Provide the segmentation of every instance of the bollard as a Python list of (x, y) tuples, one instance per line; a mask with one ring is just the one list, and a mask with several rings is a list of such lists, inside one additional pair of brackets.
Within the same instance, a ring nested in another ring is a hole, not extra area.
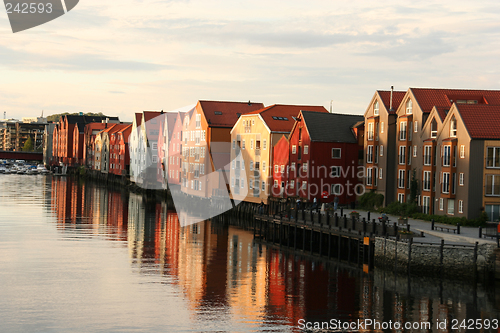
[(344, 223), (343, 227), (346, 228), (347, 228), (347, 218), (345, 214), (344, 217)]
[(410, 229), (410, 224), (407, 224), (407, 230), (409, 233)]
[(434, 226), (435, 222), (434, 219), (431, 219), (431, 230), (434, 230)]
[(341, 216), (345, 215), (343, 213), (343, 207), (341, 207), (340, 210), (340, 216)]
[(363, 224), (363, 234), (366, 234), (366, 221), (363, 217), (363, 222), (362, 220)]
[(457, 234), (460, 234), (460, 223), (457, 223)]
[(482, 238), (482, 228), (480, 225), (479, 230), (479, 238)]
[(370, 211), (368, 211), (367, 215), (367, 219), (370, 220)]

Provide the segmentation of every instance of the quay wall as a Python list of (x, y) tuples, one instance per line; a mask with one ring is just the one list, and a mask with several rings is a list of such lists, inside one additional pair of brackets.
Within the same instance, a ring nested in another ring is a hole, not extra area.
[(376, 267), (381, 267), (397, 271), (399, 273), (408, 273), (409, 269), (411, 274), (431, 276), (441, 276), (466, 279), (475, 277), (476, 271), (480, 274), (488, 274), (494, 272), (496, 259), (495, 246), (492, 244), (485, 244), (477, 245), (477, 254), (474, 245), (466, 246), (446, 244), (441, 248), (441, 244), (429, 244), (413, 243), (380, 237), (375, 237), (374, 252), (374, 263)]

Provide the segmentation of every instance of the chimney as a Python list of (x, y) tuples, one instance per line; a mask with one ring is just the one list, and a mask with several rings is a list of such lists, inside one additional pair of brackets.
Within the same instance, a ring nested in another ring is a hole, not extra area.
[(249, 99), (248, 103), (249, 107), (251, 105), (251, 101)]
[(394, 87), (392, 85), (391, 87), (390, 102), (390, 107), (389, 111), (394, 111), (393, 108), (393, 91)]

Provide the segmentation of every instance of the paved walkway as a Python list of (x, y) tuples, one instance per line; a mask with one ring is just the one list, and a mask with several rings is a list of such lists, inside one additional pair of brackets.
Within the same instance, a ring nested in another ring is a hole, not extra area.
[[(422, 220), (408, 218), (408, 223), (410, 226), (410, 230), (419, 233), (424, 231), (424, 237), (414, 237), (414, 242), (440, 243), (442, 238), (447, 243), (452, 242), (458, 245), (468, 245), (477, 243), (482, 244), (489, 243), (496, 244), (496, 240), (489, 237), (487, 238), (479, 238), (479, 227), (470, 227), (460, 226), (460, 234), (454, 234), (452, 230), (449, 232), (445, 230), (442, 231), (438, 230), (431, 230), (431, 222)], [(387, 215), (390, 224), (397, 222), (399, 216)], [(376, 212), (370, 212), (370, 219), (376, 219), (377, 222), (379, 217), (383, 215)], [(360, 213), (360, 218), (367, 218), (368, 211), (356, 209), (354, 210)], [(435, 226), (454, 227), (455, 226), (436, 223)], [(344, 209), (342, 213), (348, 214), (353, 210), (351, 209)], [(337, 213), (340, 214), (340, 209), (337, 209)]]

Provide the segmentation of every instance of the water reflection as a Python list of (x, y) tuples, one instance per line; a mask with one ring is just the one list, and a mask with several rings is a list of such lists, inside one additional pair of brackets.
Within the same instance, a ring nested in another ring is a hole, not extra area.
[[(495, 298), (494, 288), (478, 287), (462, 283), (402, 277), (397, 277), (390, 272), (377, 270), (369, 275), (357, 268), (320, 260), (255, 243), (252, 233), (236, 227), (205, 221), (184, 227), (180, 226), (179, 215), (163, 202), (149, 201), (136, 194), (112, 189), (93, 183), (78, 182), (69, 178), (47, 178), (39, 185), (46, 188), (43, 201), (53, 213), (59, 230), (64, 236), (64, 240), (86, 240), (98, 238), (109, 242), (110, 248), (117, 247), (128, 252), (130, 272), (146, 278), (146, 283), (152, 284), (151, 292), (161, 294), (168, 284), (179, 290), (175, 295), (185, 300), (189, 315), (184, 320), (190, 324), (171, 327), (174, 331), (283, 332), (299, 331), (298, 324), (302, 318), (313, 323), (333, 320), (350, 321), (359, 319), (375, 319), (382, 322), (433, 322), (432, 330), (413, 331), (452, 332), (451, 328), (439, 331), (434, 324), (437, 320), (498, 318), (498, 302)], [(147, 306), (167, 310), (172, 304), (168, 299), (154, 298)], [(129, 283), (125, 277), (115, 283)], [(383, 330), (360, 329), (369, 332)], [(104, 252), (110, 249), (100, 248)]]

